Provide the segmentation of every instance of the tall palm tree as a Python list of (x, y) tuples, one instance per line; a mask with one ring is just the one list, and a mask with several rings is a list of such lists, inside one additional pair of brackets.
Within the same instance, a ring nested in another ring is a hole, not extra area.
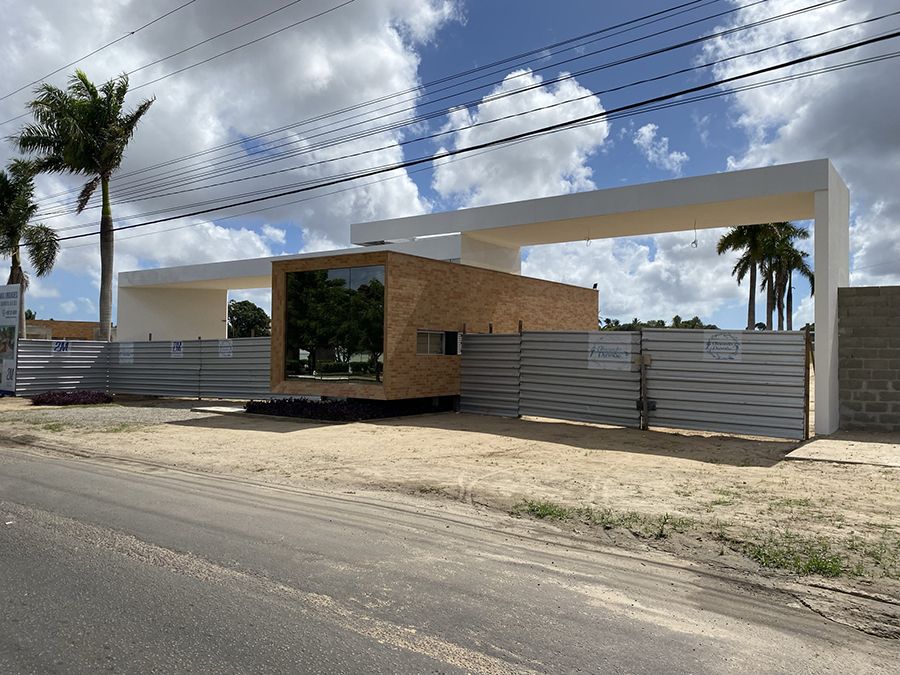
[[(793, 272), (798, 272), (810, 281), (811, 289), (814, 290), (814, 276), (806, 261), (809, 255), (796, 249), (794, 241), (809, 239), (809, 232), (790, 222), (771, 223), (763, 245), (761, 268), (763, 279), (762, 285), (767, 293), (767, 328), (772, 329), (772, 314), (777, 311), (778, 323), (778, 330), (785, 330), (785, 310), (787, 309), (788, 330), (792, 329), (792, 280)], [(787, 308), (784, 307), (787, 298)]]
[(96, 87), (81, 70), (76, 70), (65, 91), (45, 83), (35, 90), (35, 99), (27, 105), (36, 120), (10, 139), (21, 152), (36, 154), (35, 166), (38, 171), (70, 173), (90, 177), (78, 196), (77, 213), (82, 212), (99, 185), (102, 192), (102, 207), (100, 229), (101, 279), (99, 304), (100, 340), (109, 340), (112, 315), (112, 293), (114, 250), (114, 233), (109, 194), (109, 180), (120, 166), (126, 146), (133, 136), (138, 123), (155, 99), (145, 99), (132, 111), (123, 111), (124, 99), (128, 90), (128, 77), (124, 74)]
[(50, 273), (59, 251), (58, 237), (53, 229), (43, 224), (34, 224), (30, 222), (37, 209), (34, 199), (34, 187), (33, 183), (34, 167), (31, 162), (18, 159), (10, 162), (6, 172), (0, 170), (0, 256), (11, 258), (11, 268), (7, 283), (20, 285), (19, 338), (26, 337), (24, 293), (30, 283), (21, 263), (21, 248), (25, 248), (29, 259), (37, 275), (43, 277)]
[(763, 246), (769, 226), (764, 224), (733, 227), (721, 237), (716, 246), (717, 253), (721, 255), (728, 251), (744, 252), (733, 267), (732, 275), (736, 277), (739, 285), (749, 274), (749, 292), (747, 330), (754, 330), (756, 323), (755, 313), (756, 299), (757, 275), (758, 267), (762, 259)]

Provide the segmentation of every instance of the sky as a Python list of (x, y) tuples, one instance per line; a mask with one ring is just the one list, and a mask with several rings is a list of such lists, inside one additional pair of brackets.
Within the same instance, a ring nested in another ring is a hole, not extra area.
[[(76, 67), (96, 83), (129, 73), (128, 108), (155, 96), (110, 187), (116, 227), (169, 219), (116, 234), (116, 271), (345, 248), (354, 223), (828, 157), (851, 189), (851, 285), (900, 285), (900, 59), (889, 58), (819, 73), (813, 71), (900, 52), (900, 37), (738, 81), (742, 84), (806, 74), (777, 84), (735, 91), (736, 83), (706, 90), (721, 95), (701, 101), (680, 95), (666, 109), (603, 113), (900, 29), (897, 0), (730, 0), (599, 2), (588, 0), (273, 0), (227, 3), (215, 0), (0, 0), (3, 33), (0, 42), (0, 136), (9, 137), (30, 121), (25, 105), (41, 81), (63, 88)], [(598, 283), (600, 316), (628, 321), (698, 316), (725, 329), (745, 327), (748, 289), (731, 275), (736, 257), (714, 251), (722, 229), (576, 242), (523, 249), (522, 274), (588, 287)], [(32, 279), (25, 305), (43, 319), (96, 320), (99, 289), (99, 239), (94, 235), (65, 241), (52, 275)], [(62, 237), (98, 231), (99, 193), (81, 215), (70, 204), (86, 178), (56, 174), (37, 177), (38, 221), (56, 228)], [(439, 160), (444, 153), (593, 114), (597, 122), (484, 152)], [(429, 159), (423, 164), (243, 206), (229, 205), (415, 159)], [(794, 326), (814, 320), (808, 284), (795, 280)], [(269, 311), (269, 291), (232, 291), (231, 299), (250, 299)], [(0, 143), (0, 165), (17, 156), (9, 142)], [(217, 206), (230, 207), (192, 217), (184, 214)], [(813, 237), (797, 245), (812, 255)], [(764, 313), (764, 298), (759, 293), (758, 318)]]

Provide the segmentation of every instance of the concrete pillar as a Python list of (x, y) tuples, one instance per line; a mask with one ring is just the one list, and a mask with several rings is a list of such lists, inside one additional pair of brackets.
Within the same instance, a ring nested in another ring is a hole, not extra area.
[(849, 190), (833, 166), (829, 162), (828, 189), (816, 191), (814, 196), (815, 238), (814, 260), (815, 284), (815, 434), (822, 435), (834, 433), (839, 427), (838, 357), (838, 317), (837, 288), (849, 286)]

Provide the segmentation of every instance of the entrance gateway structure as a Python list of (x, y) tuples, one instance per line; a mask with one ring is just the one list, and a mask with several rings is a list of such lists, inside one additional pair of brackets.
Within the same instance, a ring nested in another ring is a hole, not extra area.
[[(285, 278), (295, 270), (331, 270), (374, 265), (368, 254), (381, 253), (388, 270), (386, 275), (384, 383), (387, 387), (391, 353), (387, 343), (404, 330), (416, 328), (397, 346), (397, 371), (426, 366), (427, 360), (411, 361), (407, 342), (425, 339), (424, 359), (434, 358), (427, 341), (441, 332), (448, 341), (454, 332), (515, 332), (515, 316), (529, 329), (585, 330), (596, 327), (596, 295), (573, 287), (519, 277), (522, 246), (725, 227), (792, 220), (815, 220), (816, 434), (834, 433), (839, 425), (838, 390), (837, 289), (849, 284), (849, 190), (828, 159), (628, 186), (456, 211), (351, 225), (351, 242), (360, 248), (298, 255), (119, 273), (118, 332), (120, 342), (226, 337), (227, 290), (273, 287), (272, 392), (398, 398), (367, 383), (285, 382)], [(405, 276), (407, 255), (390, 260), (391, 251), (483, 269), (446, 274), (446, 263), (427, 263), (412, 276)], [(416, 395), (441, 395), (460, 392), (445, 390), (460, 366), (451, 348), (436, 383), (445, 389), (432, 392), (417, 386)], [(553, 326), (545, 325), (548, 299), (551, 305), (570, 303), (574, 312), (571, 320), (554, 312)], [(480, 305), (478, 317), (465, 321), (472, 297), (494, 296), (495, 302)], [(403, 309), (408, 320), (417, 317), (434, 325), (408, 326), (393, 320), (392, 313)], [(457, 314), (440, 317), (421, 309), (432, 304)], [(391, 286), (408, 291), (391, 307)], [(473, 288), (447, 288), (436, 282), (438, 278), (465, 285)], [(585, 326), (585, 313), (591, 305), (592, 326)], [(508, 306), (515, 296), (522, 300), (512, 313)], [(459, 295), (468, 289), (469, 300)], [(392, 282), (391, 266), (397, 270)]]

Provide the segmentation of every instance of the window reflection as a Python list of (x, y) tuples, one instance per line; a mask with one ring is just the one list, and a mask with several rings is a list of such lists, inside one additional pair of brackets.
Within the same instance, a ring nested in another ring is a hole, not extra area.
[(380, 383), (383, 366), (384, 338), (384, 265), (288, 273), (286, 303), (286, 378)]

